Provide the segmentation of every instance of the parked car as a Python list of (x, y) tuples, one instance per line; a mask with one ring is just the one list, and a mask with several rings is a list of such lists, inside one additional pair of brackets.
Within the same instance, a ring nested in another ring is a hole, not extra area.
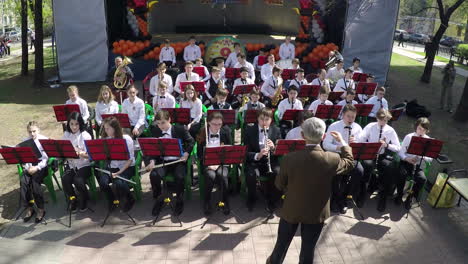
[(440, 41), (440, 45), (446, 46), (449, 47), (455, 46), (463, 42), (459, 39), (451, 37), (445, 37)]
[(404, 40), (408, 40), (409, 38), (409, 33), (407, 31), (399, 29), (396, 29), (394, 35), (394, 39), (397, 40), (398, 40), (400, 33), (403, 33), (403, 38)]
[(8, 38), (13, 42), (18, 41), (21, 39), (21, 35), (20, 32), (15, 31), (11, 31), (7, 33)]
[(430, 41), (430, 39), (428, 35), (415, 33), (409, 36), (409, 40), (410, 42), (414, 42), (423, 44)]

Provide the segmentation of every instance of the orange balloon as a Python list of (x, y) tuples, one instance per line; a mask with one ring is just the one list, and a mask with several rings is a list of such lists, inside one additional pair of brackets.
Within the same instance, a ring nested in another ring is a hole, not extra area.
[(154, 58), (154, 51), (151, 50), (148, 54), (149, 58)]
[(144, 43), (145, 48), (146, 47), (149, 47), (150, 43), (149, 39), (148, 41), (147, 39)]
[(126, 42), (125, 41), (121, 39), (120, 41), (119, 39), (119, 44), (122, 45)]
[(121, 45), (121, 47), (123, 51), (128, 49), (128, 45), (125, 43)]
[(155, 47), (154, 50), (155, 54), (156, 53), (160, 52), (160, 47)]
[(139, 52), (137, 51), (139, 50), (137, 46), (135, 46), (131, 49), (133, 53)]
[(113, 42), (112, 46), (114, 47), (114, 48), (118, 46), (118, 42)]
[(182, 46), (178, 46), (176, 49), (176, 53), (178, 54), (182, 53), (184, 48)]
[(308, 57), (303, 57), (302, 62), (304, 63), (308, 63), (309, 61)]

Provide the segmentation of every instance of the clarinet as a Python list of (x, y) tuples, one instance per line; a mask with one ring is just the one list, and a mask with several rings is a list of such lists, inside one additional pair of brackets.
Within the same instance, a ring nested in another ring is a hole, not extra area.
[[(268, 152), (267, 157), (267, 161), (268, 173), (272, 173), (271, 163), (270, 158), (270, 152)], [(265, 127), (263, 128), (264, 138), (264, 148), (268, 147), (267, 146), (268, 134)]]
[[(376, 156), (375, 163), (374, 173), (377, 175), (378, 175), (378, 166), (379, 162), (378, 162), (381, 149), (380, 147), (379, 150)], [(382, 136), (383, 126), (380, 126), (379, 137), (378, 142), (380, 142)]]

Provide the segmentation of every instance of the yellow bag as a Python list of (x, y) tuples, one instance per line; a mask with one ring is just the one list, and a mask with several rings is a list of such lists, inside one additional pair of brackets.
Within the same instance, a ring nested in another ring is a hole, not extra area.
[[(434, 206), (447, 178), (447, 174), (445, 173), (438, 173), (438, 175), (436, 181), (431, 190), (428, 196), (427, 201), (431, 206)], [(450, 185), (447, 184), (442, 194), (438, 203), (437, 204), (437, 208), (449, 208), (454, 206), (457, 194)]]

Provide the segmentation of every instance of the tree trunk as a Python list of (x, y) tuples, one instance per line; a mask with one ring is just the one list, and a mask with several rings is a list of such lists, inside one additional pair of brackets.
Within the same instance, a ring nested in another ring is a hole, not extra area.
[(467, 77), (465, 84), (464, 90), (460, 100), (460, 102), (458, 106), (454, 116), (453, 115), (454, 120), (462, 122), (467, 121), (468, 121), (468, 79)]
[(43, 42), (43, 28), (42, 5), (42, 0), (35, 0), (35, 14), (34, 18), (35, 30), (35, 60), (34, 83), (35, 86), (42, 86), (44, 83), (44, 65)]
[(430, 45), (428, 45), (427, 56), (427, 58), (423, 74), (420, 80), (423, 82), (428, 83), (430, 82), (433, 65), (437, 49), (439, 48), (439, 44), (441, 39), (447, 28), (446, 25), (448, 25), (448, 20), (445, 16), (445, 18), (441, 19), (441, 23), (436, 33), (431, 41)]
[(467, 43), (468, 43), (468, 17), (466, 23), (465, 27), (465, 31), (464, 42)]
[(26, 0), (21, 0), (21, 32), (22, 58), (21, 71), (21, 75), (26, 76), (28, 73), (28, 34), (27, 27), (28, 29), (27, 20), (27, 5)]

